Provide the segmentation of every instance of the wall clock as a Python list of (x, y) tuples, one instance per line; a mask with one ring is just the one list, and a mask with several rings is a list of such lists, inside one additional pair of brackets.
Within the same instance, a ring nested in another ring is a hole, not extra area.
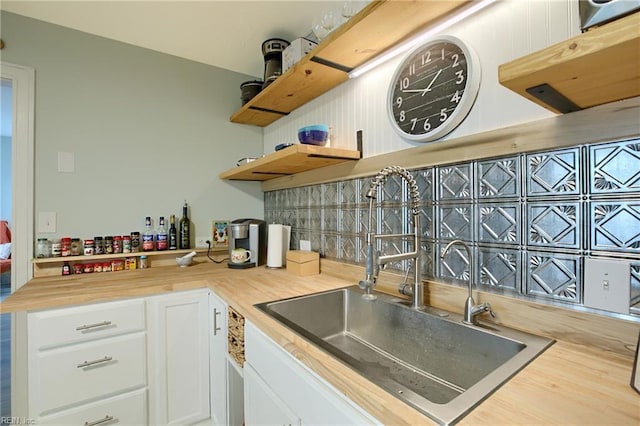
[(397, 69), (390, 83), (387, 102), (387, 109), (393, 127), (403, 137), (412, 141), (427, 142), (441, 138), (453, 130), (464, 120), (474, 103), (479, 89), (481, 77), (481, 69), (478, 58), (474, 51), (458, 38), (451, 36), (438, 36), (415, 49), (406, 56)]

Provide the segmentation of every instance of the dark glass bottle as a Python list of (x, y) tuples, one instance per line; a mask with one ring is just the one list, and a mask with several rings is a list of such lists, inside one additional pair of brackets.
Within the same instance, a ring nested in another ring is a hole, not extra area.
[(170, 218), (169, 239), (169, 250), (176, 250), (178, 247), (177, 230), (175, 222), (175, 215), (171, 215)]
[(188, 217), (188, 211), (187, 213), (188, 206), (185, 200), (183, 207), (183, 213), (181, 219), (180, 217), (179, 226), (180, 237), (179, 239), (180, 249), (190, 249), (190, 221)]

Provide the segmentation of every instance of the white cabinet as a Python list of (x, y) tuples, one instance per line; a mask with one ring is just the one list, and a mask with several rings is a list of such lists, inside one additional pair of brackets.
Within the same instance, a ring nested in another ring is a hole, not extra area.
[(228, 424), (227, 417), (227, 360), (226, 356), (227, 348), (227, 306), (224, 301), (214, 294), (211, 294), (211, 307), (213, 322), (211, 336), (211, 354), (210, 358), (211, 378), (210, 392), (211, 404), (211, 416), (214, 425), (224, 425)]
[(147, 385), (147, 365), (145, 307), (141, 300), (88, 305), (30, 313), (27, 316), (28, 336), (27, 340), (28, 364), (28, 415), (37, 422), (64, 423), (61, 419), (83, 419), (81, 423), (97, 421), (91, 407), (102, 406), (100, 418), (112, 417), (121, 423), (146, 421), (146, 409), (139, 415), (131, 416), (133, 405), (138, 406), (146, 399)]
[(210, 308), (213, 318), (213, 322), (211, 334), (211, 352), (210, 357), (211, 379), (210, 391), (211, 403), (211, 417), (214, 425), (241, 426), (245, 424), (244, 417), (243, 382), (243, 370), (228, 354), (228, 340), (229, 334), (228, 305), (212, 292)]
[(113, 424), (130, 425), (142, 425), (147, 424), (147, 392), (145, 388), (122, 394), (95, 402), (86, 404), (80, 407), (68, 410), (38, 419), (38, 424), (49, 425), (109, 425)]
[(245, 388), (245, 403), (246, 407), (250, 407), (245, 414), (245, 420), (248, 425), (256, 425), (260, 424), (269, 425), (273, 425), (296, 426), (301, 425), (301, 421), (291, 410), (269, 387), (261, 378), (255, 370), (247, 362), (244, 373), (245, 379), (247, 384)]
[(210, 418), (209, 381), (209, 331), (211, 327), (211, 317), (209, 313), (209, 290), (198, 290), (179, 293), (172, 293), (148, 298), (149, 350), (151, 355), (149, 359), (149, 424), (190, 424)]
[[(273, 341), (247, 320), (245, 327), (245, 343), (246, 357), (244, 382), (245, 390), (245, 416), (247, 424), (271, 424), (348, 425), (381, 424), (347, 398), (326, 381), (319, 377)], [(260, 418), (261, 414), (273, 420), (273, 423), (263, 422)]]

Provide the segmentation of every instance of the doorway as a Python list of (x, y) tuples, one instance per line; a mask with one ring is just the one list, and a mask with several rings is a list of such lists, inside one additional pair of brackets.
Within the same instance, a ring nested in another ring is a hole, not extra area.
[[(11, 229), (12, 169), (13, 97), (12, 80), (1, 78), (0, 83), (0, 303), (11, 293), (11, 273), (12, 261), (10, 257), (11, 251)], [(10, 361), (11, 339), (11, 314), (0, 314), (0, 414), (3, 418), (11, 415), (10, 394), (11, 366)]]
[[(0, 232), (5, 221), (7, 229), (4, 236), (10, 240), (10, 258), (0, 260), (9, 260), (2, 269), (9, 274), (1, 278), (0, 293), (3, 298), (25, 284), (32, 276), (29, 259), (33, 258), (33, 248), (34, 234), (33, 230), (34, 160), (34, 109), (35, 71), (31, 68), (0, 61), (0, 118), (0, 135), (2, 144), (0, 146), (0, 221)], [(19, 376), (26, 377), (26, 343), (24, 338), (16, 340), (16, 336), (26, 336), (26, 313), (10, 314), (0, 312), (0, 413), (3, 418), (24, 409), (24, 402), (15, 393), (24, 393), (24, 385), (15, 379)]]

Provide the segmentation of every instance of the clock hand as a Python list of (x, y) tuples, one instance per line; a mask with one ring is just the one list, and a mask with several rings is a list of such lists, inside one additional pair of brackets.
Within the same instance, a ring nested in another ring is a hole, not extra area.
[(430, 91), (432, 86), (442, 71), (440, 68), (428, 86), (422, 91), (422, 95), (420, 96), (423, 96), (427, 93), (426, 92)]
[(431, 88), (442, 71), (442, 69), (440, 69), (426, 88), (422, 89), (403, 89), (402, 92), (405, 93), (422, 93), (423, 97), (427, 92), (431, 91)]

